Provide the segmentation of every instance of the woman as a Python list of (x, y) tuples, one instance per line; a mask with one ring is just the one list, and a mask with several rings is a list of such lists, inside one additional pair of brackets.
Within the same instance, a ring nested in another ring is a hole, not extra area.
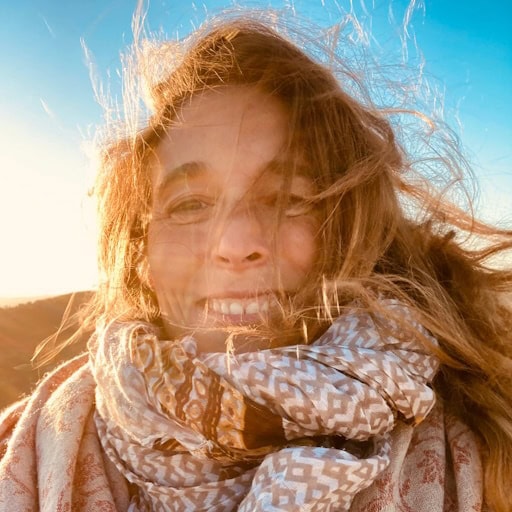
[[(331, 72), (262, 23), (236, 18), (195, 34), (177, 66), (150, 91), (154, 110), (147, 127), (107, 149), (97, 190), (102, 218), (100, 264), (105, 277), (84, 326), (97, 324), (86, 354), (64, 365), (40, 383), (34, 395), (3, 413), (0, 510), (353, 510), (478, 510), (511, 511), (512, 504), (506, 485), (512, 477), (511, 310), (504, 293), (511, 290), (512, 272), (486, 267), (487, 260), (512, 247), (512, 233), (483, 225), (445, 201), (423, 182), (412, 179), (413, 166), (384, 113), (351, 98)], [(460, 237), (478, 234), (481, 250), (462, 247)], [(444, 160), (448, 170), (457, 170), (456, 160)]]

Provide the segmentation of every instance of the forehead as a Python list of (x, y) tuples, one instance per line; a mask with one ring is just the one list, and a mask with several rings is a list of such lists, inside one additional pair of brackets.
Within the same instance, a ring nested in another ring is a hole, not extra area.
[(222, 173), (225, 177), (234, 174), (245, 174), (251, 176), (275, 163), (283, 155), (283, 149), (286, 145), (288, 130), (288, 116), (284, 107), (278, 100), (251, 87), (237, 86), (231, 86), (205, 92), (195, 96), (182, 106), (177, 118), (165, 132), (156, 149), (152, 174), (155, 187), (178, 169), (194, 166), (197, 162), (201, 163), (201, 167)]
[(252, 119), (257, 122), (268, 122), (287, 117), (284, 106), (277, 98), (263, 92), (253, 86), (242, 86), (232, 86), (220, 87), (200, 92), (192, 96), (181, 105), (177, 119), (172, 128), (179, 129), (195, 127), (218, 126), (224, 126), (243, 122), (250, 123)]

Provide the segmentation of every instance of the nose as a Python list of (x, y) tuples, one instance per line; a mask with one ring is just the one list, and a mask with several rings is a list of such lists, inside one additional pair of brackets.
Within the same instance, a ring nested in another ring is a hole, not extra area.
[(219, 220), (212, 252), (213, 260), (217, 265), (235, 270), (242, 270), (263, 265), (268, 261), (270, 253), (270, 233), (266, 233), (261, 221), (258, 217), (256, 212), (240, 209), (236, 209), (226, 218)]

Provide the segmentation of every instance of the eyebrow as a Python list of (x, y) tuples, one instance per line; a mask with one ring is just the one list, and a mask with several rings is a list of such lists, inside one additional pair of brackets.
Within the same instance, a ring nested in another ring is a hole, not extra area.
[[(208, 170), (208, 165), (200, 161), (187, 162), (167, 171), (165, 175), (155, 191), (155, 197), (161, 198), (167, 189), (176, 183), (183, 180), (193, 179), (205, 174)], [(284, 175), (290, 170), (290, 165), (285, 161), (278, 159), (273, 159), (265, 165), (260, 174), (269, 172), (278, 176)], [(309, 167), (304, 165), (299, 165), (295, 164), (295, 176), (309, 177)]]
[[(288, 161), (280, 159), (274, 159), (267, 164), (263, 170), (263, 172), (269, 172), (273, 173), (277, 175), (284, 175), (290, 171), (291, 165)], [(294, 163), (293, 167), (295, 176), (310, 177), (310, 166), (303, 164), (298, 163)]]
[(195, 178), (207, 172), (208, 167), (204, 162), (196, 161), (191, 161), (180, 165), (168, 171), (158, 185), (155, 192), (155, 197), (160, 198), (169, 187), (180, 181)]

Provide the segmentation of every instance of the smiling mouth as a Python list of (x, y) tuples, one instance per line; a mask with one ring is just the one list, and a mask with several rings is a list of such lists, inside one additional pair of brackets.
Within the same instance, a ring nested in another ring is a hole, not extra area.
[(238, 323), (243, 322), (256, 322), (261, 321), (262, 317), (266, 317), (271, 309), (275, 308), (278, 304), (277, 299), (272, 295), (267, 294), (263, 295), (255, 296), (244, 298), (234, 297), (212, 298), (205, 299), (205, 310), (208, 316), (213, 316), (225, 321)]

